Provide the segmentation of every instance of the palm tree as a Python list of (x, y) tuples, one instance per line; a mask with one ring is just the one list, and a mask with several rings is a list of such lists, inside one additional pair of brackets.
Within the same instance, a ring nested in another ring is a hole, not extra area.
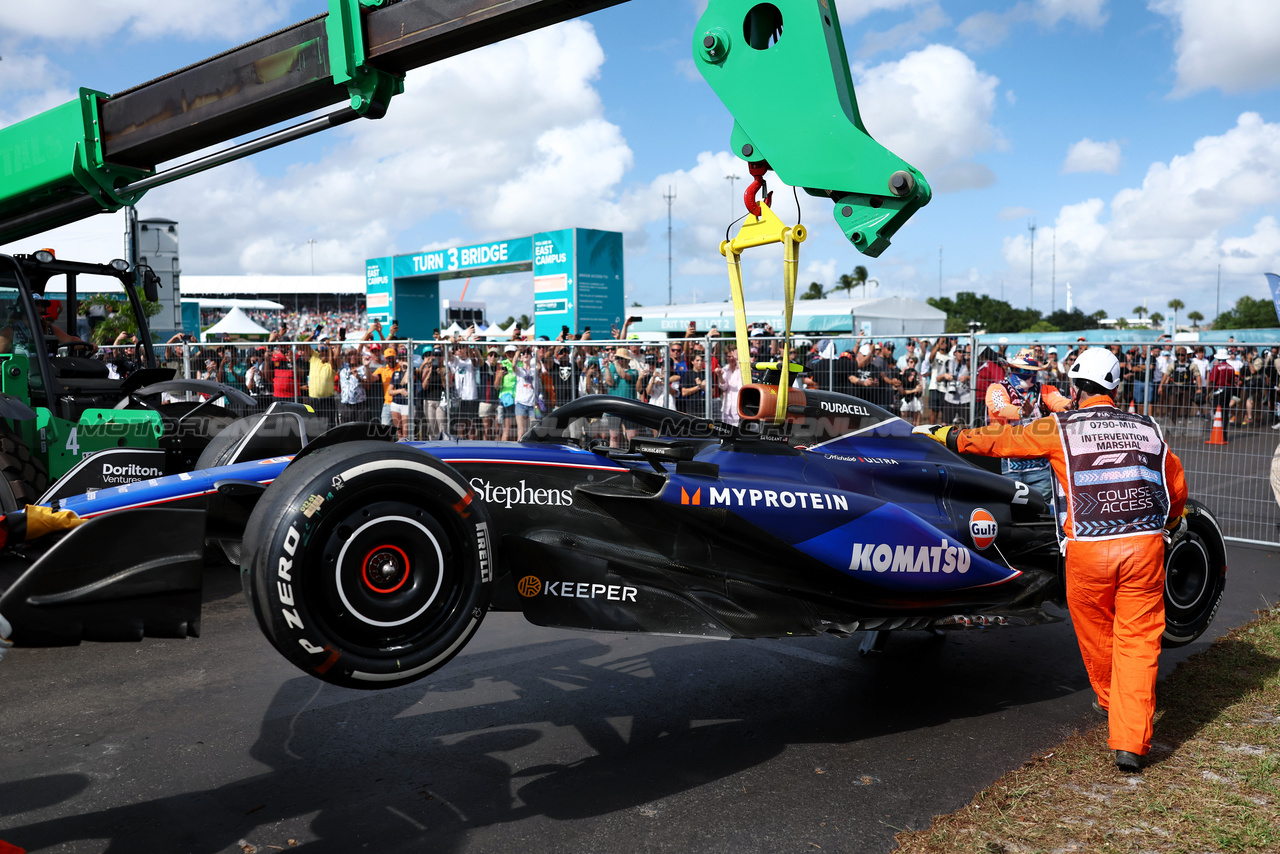
[(1163, 315), (1159, 312), (1155, 312), (1150, 315), (1150, 322), (1153, 327), (1158, 329), (1161, 328), (1165, 319)]
[(866, 293), (866, 286), (868, 278), (868, 271), (865, 266), (859, 265), (854, 268), (852, 276), (855, 283), (862, 285), (864, 290), (863, 295), (865, 299)]
[(836, 285), (832, 288), (832, 292), (839, 291), (844, 291), (847, 297), (856, 283), (854, 277), (849, 274), (841, 274)]
[(820, 282), (811, 282), (807, 291), (801, 293), (799, 298), (803, 300), (809, 300), (824, 299), (827, 295), (824, 291)]
[(1123, 330), (1129, 328), (1129, 324), (1126, 318), (1122, 317), (1116, 319), (1115, 328)]
[(1198, 311), (1192, 311), (1188, 313), (1188, 319), (1192, 321), (1193, 325), (1193, 328), (1198, 328), (1198, 322), (1204, 319), (1204, 315)]
[(1145, 305), (1140, 305), (1133, 308), (1132, 311), (1140, 320), (1146, 317), (1148, 311)]
[(1167, 305), (1174, 313), (1174, 330), (1176, 333), (1177, 327), (1177, 316), (1179, 311), (1185, 307), (1185, 304), (1179, 299), (1175, 298), (1170, 300)]

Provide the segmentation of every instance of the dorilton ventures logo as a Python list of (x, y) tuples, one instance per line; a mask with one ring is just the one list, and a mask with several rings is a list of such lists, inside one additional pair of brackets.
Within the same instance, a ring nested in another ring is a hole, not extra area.
[(101, 476), (104, 483), (113, 484), (124, 484), (146, 479), (162, 477), (164, 473), (161, 469), (148, 466), (142, 466), (132, 463), (124, 465), (114, 465), (110, 463), (103, 463)]
[(477, 477), (470, 480), (472, 486), (490, 506), (498, 505), (508, 509), (518, 505), (531, 506), (573, 506), (573, 494), (571, 489), (537, 488), (528, 486), (525, 480), (521, 479), (517, 485), (505, 486), (495, 485), (481, 478)]

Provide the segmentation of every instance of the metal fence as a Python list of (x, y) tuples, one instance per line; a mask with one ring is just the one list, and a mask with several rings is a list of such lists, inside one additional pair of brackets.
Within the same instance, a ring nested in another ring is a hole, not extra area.
[[(394, 425), (402, 438), (462, 440), (514, 440), (545, 412), (586, 394), (614, 394), (734, 423), (736, 340), (730, 337), (709, 336), (658, 341), (425, 341), (178, 345), (157, 346), (157, 358), (182, 376), (217, 379), (251, 394), (265, 406), (278, 399), (307, 403), (332, 423), (371, 420)], [(1125, 373), (1115, 396), (1119, 405), (1154, 417), (1185, 466), (1192, 496), (1210, 505), (1233, 541), (1280, 546), (1280, 513), (1267, 482), (1272, 456), (1280, 439), (1280, 390), (1276, 363), (1280, 332), (1275, 343), (1242, 345), (1228, 340), (1179, 345), (1118, 341), (1113, 343)], [(800, 338), (791, 360), (807, 368), (801, 381), (813, 387), (856, 395), (897, 413), (912, 423), (984, 424), (986, 419), (984, 396), (990, 382), (1004, 377), (999, 360), (1025, 345), (1035, 347), (1046, 365), (1041, 381), (1067, 388), (1065, 373), (1081, 344), (1003, 345), (990, 336), (952, 335), (824, 339)], [(778, 357), (779, 339), (758, 334), (750, 337), (753, 364)], [(135, 365), (128, 348), (103, 348), (100, 354), (114, 373), (127, 374)], [(603, 422), (586, 426), (602, 441), (624, 445), (630, 433)], [(1228, 350), (1230, 373), (1211, 371), (1217, 349)], [(1187, 347), (1186, 359), (1179, 363), (1177, 348)]]

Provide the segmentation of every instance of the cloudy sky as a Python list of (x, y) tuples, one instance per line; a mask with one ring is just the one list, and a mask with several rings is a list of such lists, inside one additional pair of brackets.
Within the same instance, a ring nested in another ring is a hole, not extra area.
[[(1162, 311), (1173, 296), (1211, 318), (1219, 305), (1226, 310), (1242, 294), (1267, 297), (1263, 272), (1280, 270), (1280, 6), (1272, 0), (1012, 0), (840, 0), (838, 4), (864, 124), (874, 137), (927, 175), (936, 193), (879, 259), (865, 259), (844, 242), (826, 202), (800, 196), (810, 240), (802, 247), (801, 287), (866, 265), (885, 293), (920, 297), (972, 290), (1043, 310), (1065, 307), (1068, 282), (1075, 306), (1119, 316), (1141, 303)], [(619, 230), (625, 234), (627, 303), (660, 304), (667, 300), (667, 190), (673, 190), (675, 301), (726, 299), (727, 281), (717, 247), (729, 222), (740, 214), (745, 164), (727, 152), (732, 120), (693, 67), (689, 42), (706, 0), (633, 0), (620, 6), (411, 73), (384, 120), (359, 122), (149, 193), (139, 213), (179, 220), (185, 274), (301, 274), (318, 273), (362, 273), (364, 259), (574, 226)], [(322, 0), (48, 0), (0, 6), (0, 126), (69, 100), (79, 85), (116, 92), (324, 10)], [(121, 217), (104, 216), (4, 248), (16, 252), (53, 244), (64, 257), (98, 260), (121, 255)], [(473, 281), (468, 298), (485, 298), (496, 318), (532, 310), (532, 274)], [(778, 297), (781, 263), (758, 249), (747, 282), (755, 296)], [(779, 192), (779, 214), (794, 221), (796, 206)], [(1029, 224), (1036, 224), (1033, 290)]]

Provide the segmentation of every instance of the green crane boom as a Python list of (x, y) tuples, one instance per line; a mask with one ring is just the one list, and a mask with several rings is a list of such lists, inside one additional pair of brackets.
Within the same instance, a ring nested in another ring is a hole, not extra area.
[[(410, 69), (626, 1), (605, 0), (329, 0), (328, 12), (116, 95), (83, 88), (76, 99), (0, 131), (0, 245), (138, 201), (147, 189), (354, 119), (382, 117)], [(929, 198), (929, 186), (919, 172), (870, 139), (859, 116), (834, 3), (829, 0), (711, 0), (694, 34), (695, 62), (734, 118), (732, 150), (759, 170), (770, 168), (786, 182), (834, 201), (836, 221), (859, 252), (878, 256), (896, 230)], [(156, 166), (343, 102), (340, 109), (161, 173)]]

